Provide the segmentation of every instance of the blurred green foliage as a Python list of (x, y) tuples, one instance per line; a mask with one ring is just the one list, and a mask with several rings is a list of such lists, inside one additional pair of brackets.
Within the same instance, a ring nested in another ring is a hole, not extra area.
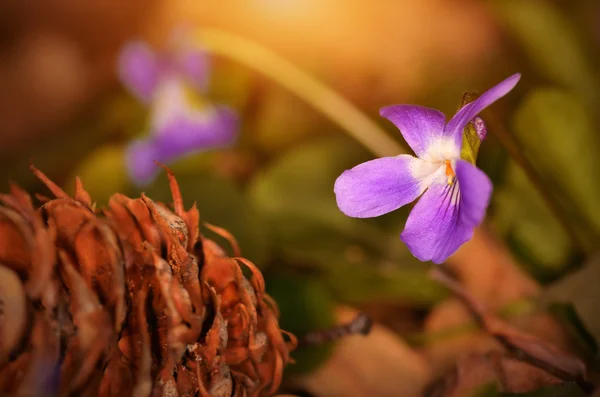
[[(516, 108), (510, 126), (517, 140), (519, 148), (535, 168), (552, 197), (541, 195), (527, 178), (517, 162), (509, 161), (494, 194), (494, 224), (529, 271), (542, 282), (558, 278), (580, 263), (582, 254), (595, 251), (600, 237), (598, 223), (600, 216), (596, 200), (600, 192), (600, 170), (595, 159), (600, 148), (600, 142), (593, 114), (598, 106), (598, 73), (591, 59), (590, 41), (582, 38), (584, 30), (556, 2), (536, 0), (525, 2), (510, 0), (490, 2), (501, 24), (526, 57), (513, 59), (517, 69), (529, 72), (530, 76), (525, 75), (524, 80), (535, 81), (538, 74), (545, 85), (528, 90)], [(563, 219), (569, 223), (579, 242), (577, 247), (548, 205), (548, 199), (558, 202)], [(588, 6), (582, 2), (577, 6), (582, 12)]]
[(544, 0), (501, 0), (492, 2), (493, 8), (506, 29), (513, 35), (537, 70), (548, 79), (564, 87), (572, 90), (590, 104), (596, 104), (598, 99), (597, 80), (592, 68), (586, 49), (581, 40), (573, 21), (552, 2)]
[[(281, 328), (296, 335), (301, 336), (311, 332), (326, 330), (336, 324), (334, 314), (335, 302), (327, 291), (318, 281), (302, 275), (266, 275), (267, 292), (273, 297), (278, 304), (281, 315), (279, 324)], [(320, 364), (333, 352), (333, 342), (318, 346), (312, 346), (302, 345), (291, 354), (296, 363), (287, 369), (292, 373), (305, 373), (315, 369)]]
[(67, 190), (73, 192), (75, 184), (75, 177), (80, 177), (84, 184), (84, 186), (98, 206), (106, 206), (110, 197), (116, 192), (126, 192), (132, 189), (130, 179), (126, 171), (125, 146), (122, 144), (106, 144), (96, 149), (82, 160), (67, 179)]
[(588, 234), (591, 228), (596, 234), (580, 236), (594, 239), (593, 245), (600, 229), (600, 216), (597, 199), (600, 195), (600, 168), (597, 161), (597, 155), (600, 151), (600, 141), (590, 118), (578, 97), (568, 91), (557, 88), (539, 88), (528, 93), (514, 117), (514, 129), (524, 150), (553, 188), (561, 197), (567, 205), (581, 213), (580, 219), (576, 217), (571, 210), (571, 220), (587, 222), (581, 226)]
[(394, 224), (390, 227), (387, 220), (363, 220), (347, 217), (337, 209), (333, 192), (334, 181), (344, 170), (370, 158), (369, 154), (355, 142), (344, 136), (334, 136), (315, 140), (293, 149), (261, 171), (249, 187), (249, 197), (268, 222), (276, 243), (277, 249), (296, 262), (318, 266), (319, 273), (339, 299), (352, 302), (377, 301), (401, 301), (419, 305), (428, 305), (445, 296), (445, 291), (427, 277), (427, 267), (413, 257), (399, 239), (399, 234), (403, 220), (397, 217), (401, 212), (396, 215)]
[(569, 265), (573, 248), (570, 239), (541, 196), (530, 183), (521, 169), (512, 162), (506, 172), (505, 183), (497, 188), (493, 197), (495, 209), (493, 219), (494, 225), (499, 232), (504, 235), (516, 254), (525, 261), (530, 272), (541, 280), (550, 280), (560, 276)]
[[(269, 242), (267, 238), (266, 227), (261, 217), (244, 197), (243, 192), (232, 181), (208, 171), (203, 171), (200, 167), (187, 171), (177, 172), (176, 165), (173, 169), (176, 174), (186, 208), (191, 207), (195, 202), (199, 209), (201, 222), (207, 222), (227, 229), (237, 240), (244, 256), (254, 262), (260, 267), (264, 267), (267, 263)], [(166, 173), (162, 172), (151, 185), (142, 190), (154, 200), (168, 203), (172, 202), (171, 194), (167, 187), (168, 183)], [(224, 247), (228, 246), (225, 242), (211, 232), (203, 230), (207, 236), (214, 238)]]

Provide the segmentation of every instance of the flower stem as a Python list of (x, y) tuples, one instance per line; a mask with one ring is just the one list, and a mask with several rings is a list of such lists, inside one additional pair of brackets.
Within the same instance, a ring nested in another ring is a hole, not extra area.
[(374, 154), (379, 157), (392, 156), (407, 152), (403, 147), (355, 106), (331, 89), (297, 67), (262, 46), (233, 34), (215, 29), (200, 29), (195, 33), (195, 37), (205, 49), (214, 53), (226, 56), (254, 69), (270, 78), (285, 87), (324, 114), (345, 130)]
[(585, 254), (591, 254), (594, 248), (588, 242), (583, 240), (577, 232), (574, 226), (569, 220), (569, 216), (556, 198), (548, 188), (544, 180), (524, 154), (511, 134), (495, 116), (489, 109), (484, 111), (486, 123), (491, 127), (490, 130), (494, 133), (513, 159), (522, 169), (525, 173), (527, 177), (536, 189), (569, 237), (575, 247)]

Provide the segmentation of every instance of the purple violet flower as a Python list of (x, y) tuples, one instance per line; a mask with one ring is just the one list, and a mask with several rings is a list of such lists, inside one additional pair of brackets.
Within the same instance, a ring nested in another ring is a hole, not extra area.
[(520, 79), (520, 74), (515, 74), (487, 91), (477, 99), (461, 108), (447, 124), (444, 114), (434, 109), (410, 105), (395, 105), (382, 108), (380, 114), (396, 125), (417, 157), (405, 154), (368, 161), (346, 171), (336, 180), (334, 188), (338, 206), (343, 213), (351, 217), (362, 218), (376, 217), (393, 211), (415, 200), (422, 195), (408, 217), (401, 239), (406, 244), (413, 255), (422, 261), (432, 261), (437, 264), (442, 263), (473, 235), (474, 228), (482, 222), (491, 196), (492, 184), (488, 177), (474, 165), (460, 158), (463, 130), (481, 111), (511, 91)]
[(173, 35), (173, 45), (166, 51), (156, 54), (147, 43), (140, 41), (131, 42), (124, 47), (119, 60), (119, 71), (122, 82), (140, 101), (150, 107), (150, 129), (148, 137), (132, 141), (126, 152), (128, 170), (134, 181), (142, 185), (150, 182), (158, 170), (154, 160), (163, 163), (169, 163), (184, 156), (205, 150), (231, 146), (237, 137), (238, 125), (237, 115), (229, 107), (212, 105), (198, 95), (206, 91), (208, 83), (209, 67), (206, 55), (186, 42), (184, 37)]

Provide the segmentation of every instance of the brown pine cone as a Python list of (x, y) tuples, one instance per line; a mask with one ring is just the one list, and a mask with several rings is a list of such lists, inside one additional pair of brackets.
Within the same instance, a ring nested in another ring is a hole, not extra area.
[[(24, 191), (13, 185), (10, 194), (0, 195), (0, 290), (0, 395), (23, 396), (198, 396), (203, 397), (272, 396), (280, 386), (284, 366), (291, 361), (289, 354), (296, 344), (296, 338), (279, 328), (277, 305), (266, 293), (262, 274), (251, 262), (240, 257), (238, 244), (225, 229), (207, 225), (212, 230), (230, 241), (236, 258), (231, 258), (213, 241), (201, 236), (199, 229), (199, 213), (195, 206), (185, 212), (177, 181), (168, 169), (173, 199), (173, 210), (144, 196), (135, 200), (115, 193), (106, 210), (98, 211), (78, 179), (74, 198), (69, 196), (33, 166), (32, 170), (56, 198), (37, 197), (44, 203), (38, 210)], [(244, 276), (242, 266), (249, 270), (250, 278)]]

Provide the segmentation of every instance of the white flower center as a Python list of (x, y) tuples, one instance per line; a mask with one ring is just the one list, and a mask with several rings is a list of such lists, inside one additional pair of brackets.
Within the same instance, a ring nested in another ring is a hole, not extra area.
[(423, 160), (412, 162), (410, 171), (412, 176), (419, 181), (422, 187), (425, 188), (434, 183), (440, 183), (438, 184), (446, 183), (449, 185), (453, 185), (456, 180), (456, 174), (454, 170), (456, 166), (456, 160), (429, 161)]
[(452, 138), (443, 138), (441, 139), (436, 139), (428, 146), (426, 151), (421, 157), (423, 160), (433, 162), (441, 162), (449, 160), (452, 161), (460, 158), (460, 149)]

